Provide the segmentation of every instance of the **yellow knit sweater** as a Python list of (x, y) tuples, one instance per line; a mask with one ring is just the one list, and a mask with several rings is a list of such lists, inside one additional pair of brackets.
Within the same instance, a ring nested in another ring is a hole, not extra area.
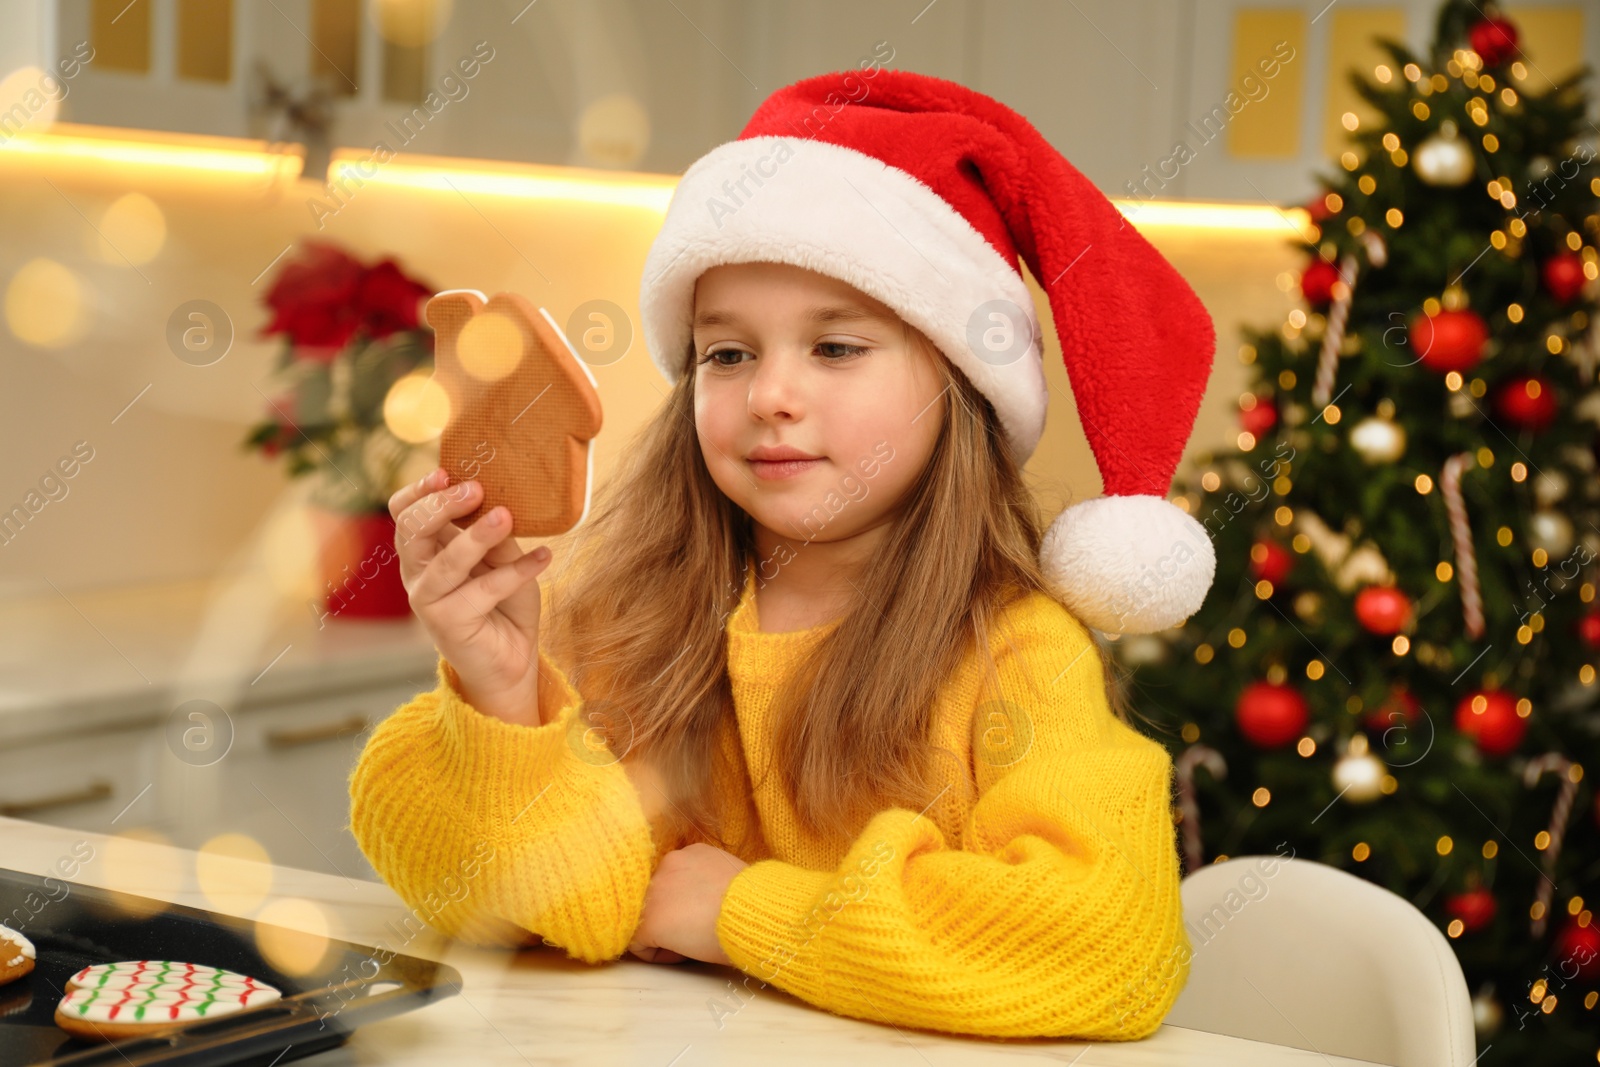
[[(1182, 917), (1170, 795), (1172, 765), (1164, 748), (1117, 719), (1108, 707), (1100, 661), (1085, 627), (1058, 602), (1037, 593), (1009, 606), (991, 643), (997, 690), (982, 650), (971, 649), (939, 693), (935, 743), (954, 754), (941, 794), (924, 812), (892, 807), (875, 815), (854, 841), (822, 841), (802, 832), (775, 774), (756, 775), (771, 744), (773, 703), (791, 669), (838, 620), (805, 630), (770, 634), (758, 630), (753, 566), (740, 601), (726, 624), (735, 721), (722, 737), (733, 768), (715, 782), (735, 853), (751, 864), (733, 879), (720, 910), (716, 933), (751, 994), (769, 983), (832, 1012), (901, 1025), (994, 1036), (1072, 1036), (1095, 1040), (1137, 1039), (1153, 1033), (1187, 981), (1190, 947)], [(630, 778), (610, 754), (587, 743), (582, 697), (541, 652), (541, 707), (560, 709), (541, 727), (512, 725), (477, 711), (461, 699), (454, 670), (441, 656), (436, 687), (399, 708), (375, 730), (350, 778), (351, 829), (370, 862), (417, 916), (449, 936), (484, 944), (551, 943), (590, 963), (618, 958), (631, 940), (655, 863), (675, 842), (655, 841)]]

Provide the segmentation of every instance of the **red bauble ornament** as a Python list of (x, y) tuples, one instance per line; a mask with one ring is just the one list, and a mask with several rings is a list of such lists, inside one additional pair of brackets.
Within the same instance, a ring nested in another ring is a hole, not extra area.
[(1518, 32), (1515, 24), (1503, 18), (1489, 17), (1476, 23), (1469, 29), (1469, 42), (1471, 47), (1483, 60), (1486, 66), (1498, 66), (1518, 53)]
[(1480, 751), (1489, 756), (1505, 756), (1516, 750), (1527, 728), (1527, 720), (1518, 714), (1515, 699), (1509, 694), (1500, 690), (1481, 690), (1467, 695), (1458, 703), (1455, 713), (1455, 728), (1474, 739)]
[(1302, 275), (1301, 282), (1302, 294), (1309, 304), (1321, 306), (1328, 304), (1333, 296), (1333, 285), (1340, 280), (1339, 271), (1334, 265), (1324, 260), (1317, 259), (1307, 266)]
[(1480, 361), (1488, 335), (1487, 327), (1482, 318), (1470, 309), (1442, 310), (1432, 316), (1419, 314), (1412, 319), (1409, 326), (1409, 340), (1422, 364), (1439, 373), (1468, 370)]
[(1354, 607), (1357, 618), (1366, 629), (1374, 634), (1392, 635), (1400, 632), (1411, 618), (1412, 607), (1410, 599), (1401, 591), (1391, 586), (1367, 586), (1357, 595)]
[(1545, 262), (1542, 268), (1542, 279), (1546, 289), (1558, 302), (1567, 303), (1579, 295), (1587, 281), (1582, 256), (1571, 252), (1558, 252)]
[(1600, 932), (1592, 921), (1581, 927), (1575, 918), (1569, 921), (1556, 936), (1554, 946), (1557, 973), (1564, 977), (1571, 976), (1583, 981), (1592, 981), (1600, 977)]
[(1600, 650), (1600, 611), (1594, 611), (1580, 618), (1578, 625), (1578, 633), (1583, 642), (1592, 649)]
[(1276, 541), (1260, 540), (1253, 545), (1250, 554), (1250, 571), (1257, 580), (1265, 580), (1276, 586), (1282, 583), (1288, 576), (1294, 564), (1294, 558), (1291, 552)]
[(1450, 896), (1444, 904), (1446, 913), (1454, 919), (1458, 919), (1462, 922), (1463, 932), (1470, 933), (1486, 927), (1493, 919), (1497, 909), (1497, 900), (1490, 891), (1481, 888)]
[(1328, 207), (1327, 200), (1328, 192), (1324, 191), (1315, 197), (1304, 206), (1312, 222), (1319, 224), (1332, 216), (1336, 213)]
[(1278, 421), (1278, 414), (1273, 400), (1269, 397), (1256, 396), (1254, 407), (1240, 409), (1239, 420), (1241, 429), (1260, 439), (1274, 428)]
[(1546, 428), (1556, 417), (1557, 403), (1554, 391), (1548, 379), (1535, 375), (1518, 377), (1508, 380), (1496, 395), (1496, 408), (1501, 416), (1516, 427), (1537, 432)]
[(1274, 748), (1290, 743), (1302, 735), (1310, 716), (1308, 703), (1298, 691), (1288, 685), (1259, 681), (1248, 685), (1241, 694), (1236, 706), (1236, 718), (1240, 731), (1248, 741), (1260, 748)]
[(1403, 729), (1413, 724), (1422, 712), (1422, 705), (1410, 691), (1402, 686), (1393, 688), (1384, 703), (1372, 709), (1363, 720), (1367, 728), (1376, 731), (1385, 731), (1395, 728)]

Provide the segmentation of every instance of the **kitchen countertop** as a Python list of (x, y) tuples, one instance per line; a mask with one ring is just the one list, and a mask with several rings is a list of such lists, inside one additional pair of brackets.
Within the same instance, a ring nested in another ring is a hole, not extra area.
[[(739, 1007), (727, 988), (738, 971), (707, 964), (654, 965), (630, 958), (595, 966), (568, 959), (559, 949), (483, 950), (451, 943), (427, 929), (403, 947), (406, 953), (447, 962), (463, 974), (463, 991), (422, 1009), (359, 1029), (345, 1047), (299, 1061), (317, 1067), (363, 1064), (637, 1064), (659, 1067), (734, 1064), (870, 1063), (877, 1067), (1051, 1062), (1096, 1067), (1302, 1066), (1372, 1067), (1362, 1061), (1169, 1026), (1139, 1042), (1097, 1043), (1048, 1040), (998, 1041), (957, 1037), (834, 1016), (774, 989), (761, 990)], [(80, 840), (93, 843), (96, 857), (82, 868), (75, 880), (190, 906), (208, 907), (197, 887), (194, 852), (125, 838), (115, 843), (120, 862), (107, 870), (108, 836), (0, 817), (0, 854), (6, 867), (44, 876)], [(386, 938), (385, 925), (407, 914), (403, 903), (384, 885), (275, 865), (270, 901), (289, 897), (312, 902), (321, 909), (336, 937), (367, 944)], [(724, 1004), (720, 1027), (712, 1009), (713, 1000)]]
[(279, 702), (413, 678), (430, 686), (437, 652), (417, 619), (318, 619), (308, 603), (284, 597), (264, 574), (248, 573), (227, 580), (202, 580), (90, 590), (64, 590), (0, 602), (0, 746), (87, 731), (149, 725), (186, 700), (204, 698), (227, 708)]

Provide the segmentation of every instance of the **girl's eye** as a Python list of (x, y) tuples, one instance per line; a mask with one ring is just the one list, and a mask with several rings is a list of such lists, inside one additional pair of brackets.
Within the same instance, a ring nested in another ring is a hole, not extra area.
[[(830, 362), (844, 362), (868, 351), (867, 347), (838, 342), (820, 342), (814, 347)], [(697, 364), (708, 364), (720, 368), (730, 368), (742, 361), (742, 357), (749, 354), (743, 350), (727, 348), (709, 350), (697, 359)], [(727, 363), (722, 359), (725, 356), (736, 357)]]
[(842, 362), (867, 351), (867, 347), (838, 342), (820, 342), (817, 347), (821, 349), (831, 349), (838, 350), (836, 354), (830, 355), (825, 354), (830, 361), (837, 362)]
[(742, 350), (723, 348), (708, 351), (697, 360), (698, 365), (709, 363), (715, 367), (731, 367), (737, 363), (724, 363), (718, 357), (729, 355), (740, 357), (746, 354)]

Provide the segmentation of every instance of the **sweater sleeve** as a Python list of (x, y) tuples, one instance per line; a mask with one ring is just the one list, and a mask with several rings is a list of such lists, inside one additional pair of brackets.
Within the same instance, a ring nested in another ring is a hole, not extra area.
[(620, 764), (586, 727), (582, 697), (540, 650), (538, 699), (548, 721), (536, 727), (508, 723), (472, 708), (462, 697), (454, 667), (439, 656), (436, 687), (400, 707), (373, 731), (349, 779), (351, 831), (372, 866), (420, 919), (448, 936), (483, 945), (519, 945), (538, 937), (589, 963), (621, 956), (637, 926), (654, 863), (652, 832), (632, 783)]
[(735, 965), (753, 978), (837, 1013), (899, 1025), (992, 1036), (1072, 1036), (1095, 1040), (1136, 1040), (1155, 1031), (1187, 980), (1190, 949), (1181, 914), (1180, 874), (1170, 802), (1171, 759), (1163, 747), (1115, 718), (1107, 703), (1103, 670), (1087, 630), (1058, 604), (1058, 611), (1035, 607), (1006, 652), (995, 652), (1000, 702), (979, 704), (982, 716), (1002, 708), (1016, 745), (1002, 754), (974, 746), (978, 797), (963, 826), (961, 847), (953, 847), (930, 818), (902, 807), (881, 811), (869, 821), (836, 870), (811, 870), (772, 858), (743, 868), (730, 885), (718, 917), (717, 938)]

